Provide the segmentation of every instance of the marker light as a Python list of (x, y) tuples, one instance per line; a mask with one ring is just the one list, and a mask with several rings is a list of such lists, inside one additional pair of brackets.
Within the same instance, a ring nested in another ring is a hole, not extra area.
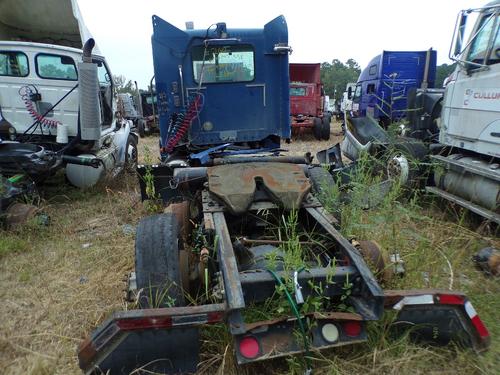
[(321, 333), (323, 337), (327, 342), (332, 343), (336, 342), (338, 340), (339, 336), (339, 331), (336, 325), (331, 323), (326, 323), (321, 329)]

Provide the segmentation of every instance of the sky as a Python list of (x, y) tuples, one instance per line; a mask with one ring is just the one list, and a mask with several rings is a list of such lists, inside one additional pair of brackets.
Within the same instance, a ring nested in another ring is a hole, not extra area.
[(153, 74), (151, 43), (152, 25), (151, 16), (155, 14), (184, 31), (186, 21), (193, 21), (195, 28), (205, 29), (216, 22), (225, 22), (228, 28), (262, 28), (265, 24), (279, 15), (284, 15), (288, 25), (289, 45), (294, 49), (289, 62), (300, 63), (330, 62), (335, 58), (343, 62), (352, 57), (363, 68), (383, 50), (426, 50), (430, 48), (437, 50), (438, 64), (449, 63), (448, 53), (458, 12), (463, 9), (476, 8), (486, 4), (488, 0), (349, 0), (340, 1), (330, 0), (286, 1), (278, 0), (228, 1), (222, 2), (191, 0), (178, 1), (158, 0), (77, 0), (85, 23), (91, 32), (114, 75), (124, 75), (127, 79), (136, 80), (141, 88), (146, 88)]

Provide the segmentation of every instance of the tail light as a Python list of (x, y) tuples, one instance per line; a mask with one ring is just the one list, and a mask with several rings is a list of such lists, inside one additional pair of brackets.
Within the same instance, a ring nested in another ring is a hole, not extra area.
[(356, 337), (360, 335), (362, 331), (361, 322), (357, 321), (348, 321), (342, 324), (342, 326), (345, 334), (350, 337)]
[(239, 341), (239, 343), (238, 348), (241, 355), (246, 358), (249, 359), (253, 359), (257, 358), (260, 354), (261, 353), (261, 349), (258, 341), (255, 337), (251, 336), (247, 336), (243, 338)]

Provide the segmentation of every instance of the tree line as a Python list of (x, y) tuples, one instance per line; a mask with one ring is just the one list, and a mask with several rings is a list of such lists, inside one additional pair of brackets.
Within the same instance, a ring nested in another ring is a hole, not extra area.
[[(325, 94), (335, 99), (340, 100), (348, 82), (356, 82), (361, 72), (361, 67), (354, 59), (350, 58), (344, 63), (337, 59), (333, 59), (331, 63), (325, 61), (321, 65), (321, 80), (324, 86)], [(124, 75), (115, 75), (113, 78), (117, 93), (135, 93), (135, 86), (132, 80), (128, 80)], [(455, 68), (455, 64), (450, 65), (446, 64), (437, 66), (435, 85), (434, 87), (438, 88), (442, 87), (444, 80), (452, 73)]]

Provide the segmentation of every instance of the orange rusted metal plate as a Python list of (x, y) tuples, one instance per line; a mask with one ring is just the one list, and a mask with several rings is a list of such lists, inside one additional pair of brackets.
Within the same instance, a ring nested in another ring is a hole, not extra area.
[(299, 208), (305, 195), (309, 192), (311, 186), (301, 167), (295, 164), (279, 163), (256, 163), (235, 164), (223, 165), (208, 168), (208, 174), (209, 190), (223, 202), (230, 211), (236, 214), (243, 214), (254, 200), (254, 196), (258, 186), (263, 189), (271, 200), (289, 210)]

